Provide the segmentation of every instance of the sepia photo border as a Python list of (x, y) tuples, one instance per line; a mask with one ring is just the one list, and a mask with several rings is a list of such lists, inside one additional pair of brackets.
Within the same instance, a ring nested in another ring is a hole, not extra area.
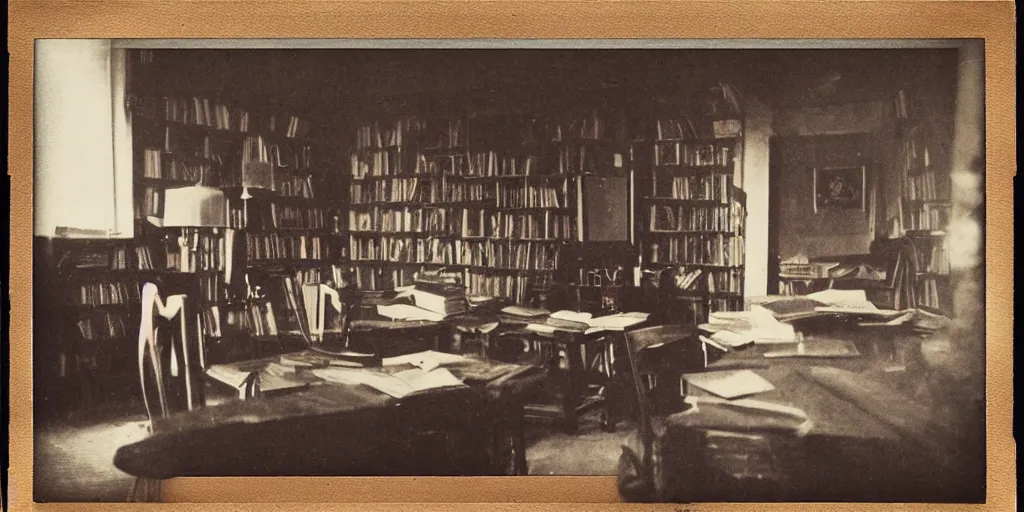
[(162, 496), (173, 505), (101, 504), (32, 504), (32, 385), (31, 355), (32, 283), (32, 74), (34, 38), (486, 38), (605, 39), (740, 38), (744, 39), (981, 38), (985, 40), (986, 149), (984, 253), (987, 273), (996, 278), (986, 280), (987, 448), (987, 504), (980, 506), (912, 504), (897, 507), (901, 510), (1011, 509), (1016, 501), (1015, 448), (1011, 434), (1012, 396), (1012, 190), (1011, 181), (1015, 171), (1015, 10), (1012, 2), (946, 2), (890, 1), (782, 2), (748, 1), (686, 2), (526, 2), (258, 1), (93, 1), (11, 0), (9, 7), (9, 173), (11, 177), (10, 272), (10, 483), (3, 504), (12, 510), (129, 510), (154, 507), (172, 510), (395, 510), (483, 510), (529, 510), (590, 511), (611, 510), (676, 511), (734, 509), (767, 510), (893, 510), (893, 505), (839, 504), (620, 504), (614, 477), (383, 478), (197, 478), (166, 481)]

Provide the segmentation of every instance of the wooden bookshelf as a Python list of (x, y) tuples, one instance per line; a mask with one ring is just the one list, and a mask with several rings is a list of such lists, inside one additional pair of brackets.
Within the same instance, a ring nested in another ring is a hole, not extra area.
[(684, 100), (656, 101), (642, 139), (632, 141), (631, 162), (641, 179), (640, 197), (638, 203), (641, 262), (645, 270), (674, 272), (673, 284), (662, 292), (662, 300), (688, 313), (697, 322), (706, 322), (709, 312), (739, 310), (743, 308), (745, 209), (745, 193), (735, 185), (735, 174), (742, 164), (743, 116), (737, 96), (731, 87), (719, 85), (702, 91)]
[[(574, 182), (589, 166), (585, 158), (592, 141), (573, 146), (570, 133), (584, 134), (593, 124), (552, 123), (492, 113), (464, 113), (445, 116), (373, 118), (358, 126), (351, 156), (348, 202), (350, 206), (346, 231), (335, 233), (348, 240), (355, 284), (362, 289), (385, 289), (410, 283), (418, 269), (442, 269), (459, 275), (471, 295), (504, 296), (522, 304), (532, 289), (551, 281), (562, 245), (578, 241), (577, 195)], [(545, 145), (537, 142), (542, 133), (553, 134)]]
[(951, 215), (951, 185), (952, 103), (947, 99), (920, 95), (905, 89), (900, 89), (894, 94), (893, 105), (896, 139), (894, 163), (900, 175), (899, 232), (915, 246), (915, 291), (917, 305), (929, 307), (952, 315), (952, 290), (950, 280), (950, 249), (947, 233)]

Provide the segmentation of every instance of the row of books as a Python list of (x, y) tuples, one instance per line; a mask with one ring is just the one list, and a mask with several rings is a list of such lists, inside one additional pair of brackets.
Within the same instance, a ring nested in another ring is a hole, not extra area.
[(325, 215), (323, 209), (312, 207), (304, 207), (280, 205), (273, 203), (270, 206), (273, 227), (277, 228), (292, 229), (323, 230), (326, 226)]
[(911, 200), (932, 201), (949, 200), (949, 182), (948, 177), (939, 178), (937, 171), (930, 171), (915, 175), (909, 175), (905, 177), (905, 192), (907, 199)]
[(140, 189), (139, 194), (135, 203), (135, 218), (142, 219), (148, 216), (163, 217), (163, 189), (159, 187), (145, 186)]
[(153, 179), (179, 180), (197, 182), (201, 179), (213, 174), (213, 165), (206, 163), (185, 162), (180, 160), (173, 155), (157, 149), (143, 149), (143, 177)]
[(126, 337), (128, 331), (126, 327), (125, 312), (107, 311), (94, 311), (85, 318), (81, 318), (76, 322), (81, 338), (88, 341), (111, 339), (122, 339)]
[(146, 117), (160, 118), (159, 109), (162, 103), (163, 119), (170, 122), (210, 127), (218, 130), (244, 132), (256, 130), (265, 130), (291, 138), (306, 137), (310, 131), (311, 126), (308, 120), (292, 115), (271, 114), (257, 115), (241, 108), (232, 108), (225, 104), (216, 102), (204, 97), (166, 97), (158, 98), (147, 97), (135, 98), (139, 113)]
[(942, 309), (943, 294), (939, 292), (940, 282), (934, 278), (927, 278), (919, 281), (917, 293), (921, 305), (936, 309)]
[(674, 283), (676, 288), (680, 290), (714, 293), (742, 293), (743, 273), (742, 269), (736, 268), (730, 269), (684, 268), (682, 272), (677, 275)]
[(166, 268), (189, 273), (214, 270), (219, 271), (224, 270), (227, 259), (227, 252), (225, 239), (222, 233), (209, 233), (193, 230), (183, 236), (179, 243), (183, 242), (188, 249), (187, 257), (183, 260), (180, 246), (173, 242), (166, 245)]
[(722, 234), (686, 234), (648, 243), (649, 262), (656, 263), (695, 264), (726, 266), (742, 266), (744, 261), (744, 245), (743, 238), (738, 236), (726, 236)]
[(283, 235), (275, 233), (263, 234), (247, 233), (246, 238), (246, 253), (249, 261), (290, 259), (305, 260), (318, 260), (326, 258), (326, 250), (327, 244), (323, 237), (307, 235)]
[(352, 269), (352, 279), (356, 287), (360, 290), (372, 291), (383, 290), (392, 290), (397, 287), (407, 286), (413, 283), (417, 270), (412, 268), (396, 268), (388, 269), (373, 267), (357, 266)]
[(508, 297), (514, 304), (524, 304), (528, 300), (528, 295), (535, 285), (541, 280), (543, 276), (505, 275), (493, 275), (474, 270), (465, 270), (465, 281), (467, 289), (467, 293), (472, 296)]
[(278, 332), (277, 326), (272, 304), (269, 302), (261, 304), (257, 303), (250, 304), (242, 310), (229, 310), (225, 312), (225, 323), (233, 329), (247, 332), (252, 336), (260, 337), (267, 336), (276, 336)]
[(935, 231), (947, 229), (950, 219), (950, 209), (949, 205), (941, 205), (925, 203), (918, 208), (908, 207), (902, 222), (903, 228), (907, 230), (918, 230)]
[(113, 305), (123, 305), (131, 303), (138, 303), (141, 299), (138, 285), (130, 281), (113, 281), (89, 283), (80, 285), (77, 294), (72, 295), (73, 304), (88, 306)]
[(370, 239), (351, 237), (349, 249), (352, 262), (369, 261), (488, 267), (506, 269), (537, 270), (555, 270), (559, 249), (556, 243), (530, 241), (454, 240), (385, 237)]
[(449, 232), (459, 234), (463, 237), (516, 238), (522, 239), (567, 240), (576, 239), (577, 232), (575, 216), (554, 213), (550, 211), (537, 213), (503, 212), (490, 212), (484, 209), (473, 209), (467, 208), (461, 210), (461, 219), (455, 213)]
[(653, 232), (679, 232), (706, 231), (742, 233), (743, 214), (739, 205), (717, 206), (660, 205), (650, 205), (649, 230)]
[(383, 208), (375, 206), (366, 210), (349, 210), (349, 228), (355, 231), (375, 231), (387, 233), (408, 232), (425, 232), (444, 233), (447, 227), (448, 209), (407, 207), (403, 208)]
[(733, 150), (730, 145), (720, 144), (696, 144), (676, 142), (657, 142), (654, 147), (654, 164), (660, 166), (712, 167), (727, 167), (733, 164), (732, 159), (734, 155)]
[(275, 166), (296, 169), (311, 169), (314, 165), (314, 158), (312, 146), (308, 145), (300, 145), (298, 148), (283, 144), (275, 144), (267, 142), (263, 136), (249, 136), (242, 141), (241, 156), (241, 162), (243, 166), (251, 162), (269, 163)]
[(356, 149), (366, 149), (398, 147), (413, 141), (423, 147), (432, 148), (447, 148), (465, 146), (467, 142), (466, 124), (463, 119), (455, 118), (431, 120), (411, 117), (388, 122), (376, 122), (358, 127), (356, 131)]
[(347, 268), (334, 264), (323, 268), (316, 268), (296, 269), (295, 282), (299, 285), (322, 283), (329, 284), (336, 288), (343, 288), (347, 286), (351, 278)]
[(312, 182), (312, 176), (307, 174), (299, 175), (295, 175), (282, 170), (274, 173), (274, 189), (279, 195), (287, 197), (296, 197), (308, 199), (314, 199), (314, 192)]
[(209, 338), (219, 338), (223, 336), (221, 325), (220, 307), (216, 305), (212, 305), (202, 309), (201, 317), (202, 319), (201, 323), (203, 335)]
[(161, 149), (169, 154), (189, 156), (210, 161), (221, 161), (226, 160), (237, 146), (237, 140), (228, 138), (215, 138), (207, 134), (198, 132), (173, 125), (163, 126), (161, 142), (156, 140), (149, 134), (154, 134), (153, 129), (140, 129), (141, 136), (146, 137), (143, 141), (143, 146), (153, 149)]
[(707, 200), (727, 203), (733, 199), (733, 176), (729, 174), (710, 174), (694, 176), (679, 176), (663, 177), (655, 176), (653, 186), (653, 196), (660, 197), (689, 200)]
[(69, 262), (74, 268), (85, 269), (125, 269), (128, 267), (127, 252), (127, 246), (120, 245), (109, 248), (98, 248), (77, 252), (73, 254), (69, 257)]
[(521, 187), (497, 187), (496, 206), (500, 208), (563, 208), (568, 207), (565, 188), (539, 184), (525, 184)]
[(216, 273), (201, 276), (199, 281), (200, 299), (207, 303), (212, 303), (227, 299), (227, 291), (224, 285), (224, 280), (221, 274)]
[(931, 248), (927, 262), (922, 271), (944, 275), (949, 274), (950, 270), (950, 252), (946, 240), (943, 239), (934, 244)]

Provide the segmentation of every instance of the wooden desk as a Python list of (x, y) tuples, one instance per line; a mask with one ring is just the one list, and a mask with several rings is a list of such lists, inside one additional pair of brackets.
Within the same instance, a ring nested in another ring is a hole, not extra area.
[(396, 399), (366, 386), (325, 384), (278, 396), (229, 403), (161, 419), (154, 426), (154, 436), (118, 449), (114, 462), (119, 469), (135, 476), (160, 479), (182, 476), (418, 476), (502, 474), (505, 462), (494, 457), (499, 432), (511, 431), (515, 454), (514, 474), (526, 474), (525, 445), (522, 423), (522, 399), (543, 382), (543, 373), (539, 368), (511, 365), (512, 372), (490, 380), (475, 380), (467, 375), (493, 365), (479, 360), (471, 366), (450, 368), (453, 374), (464, 375), (468, 387), (443, 389)]
[[(972, 435), (961, 414), (953, 413), (960, 404), (951, 403), (944, 397), (927, 397), (919, 392), (930, 378), (919, 357), (920, 339), (903, 333), (888, 333), (876, 331), (832, 334), (854, 341), (863, 356), (854, 358), (814, 359), (765, 359), (762, 354), (773, 346), (758, 346), (730, 353), (709, 366), (708, 370), (750, 368), (777, 388), (748, 398), (800, 408), (810, 420), (799, 433), (783, 428), (771, 429), (774, 423), (756, 413), (703, 405), (667, 417), (656, 441), (662, 463), (658, 487), (669, 501), (870, 501), (874, 502), (957, 501), (969, 494), (970, 485), (978, 484), (976, 466), (971, 466)], [(766, 443), (745, 445), (734, 450), (712, 448), (709, 432), (717, 430), (760, 435)], [(741, 457), (745, 464), (729, 468), (720, 461)], [(777, 479), (780, 485), (759, 487), (762, 480)], [(735, 477), (741, 471), (749, 472), (745, 481)], [(809, 344), (826, 335), (821, 334), (807, 338)]]
[[(613, 365), (615, 357), (615, 347), (621, 345), (621, 332), (609, 331), (589, 333), (561, 328), (552, 333), (540, 333), (524, 328), (529, 323), (544, 323), (545, 317), (526, 320), (511, 319), (506, 316), (492, 314), (488, 315), (466, 315), (449, 319), (448, 323), (456, 334), (462, 336), (473, 335), (474, 326), (499, 320), (499, 326), (489, 333), (480, 334), (479, 351), (485, 357), (496, 357), (495, 339), (522, 339), (526, 344), (526, 350), (516, 356), (517, 360), (540, 366), (547, 370), (545, 393), (525, 406), (527, 417), (553, 419), (562, 423), (565, 431), (571, 434), (577, 433), (579, 417), (589, 411), (604, 407), (602, 425), (607, 430), (613, 429), (617, 419), (616, 397), (609, 396), (613, 391)], [(630, 328), (638, 328), (641, 323)]]

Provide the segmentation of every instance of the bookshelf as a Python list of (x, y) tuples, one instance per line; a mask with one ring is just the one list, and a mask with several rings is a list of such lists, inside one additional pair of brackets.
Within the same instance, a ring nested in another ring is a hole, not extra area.
[(360, 289), (386, 289), (411, 283), (416, 272), (423, 269), (442, 269), (459, 277), (471, 295), (508, 297), (523, 304), (534, 289), (548, 284), (557, 268), (558, 255), (564, 245), (579, 241), (576, 179), (595, 165), (588, 156), (597, 138), (586, 138), (595, 132), (595, 120), (538, 120), (531, 117), (484, 111), (459, 113), (438, 117), (399, 117), (366, 121), (356, 131), (349, 181), (349, 212), (347, 230), (336, 232), (348, 240), (355, 283)]
[[(331, 231), (336, 228), (344, 205), (335, 198), (339, 179), (320, 150), (319, 132), (308, 119), (274, 108), (257, 109), (217, 98), (166, 95), (138, 97), (133, 117), (140, 168), (137, 219), (141, 253), (149, 253), (146, 260), (196, 280), (204, 335), (215, 350), (223, 339), (247, 335), (253, 339), (274, 339), (278, 334), (264, 283), (272, 274), (289, 273), (299, 282), (341, 282), (339, 262), (343, 262), (348, 248), (332, 243)], [(227, 198), (226, 228), (186, 229), (184, 234), (154, 225), (146, 219), (160, 216), (164, 191), (194, 184), (220, 188)], [(256, 169), (260, 178), (244, 177)], [(191, 253), (179, 251), (182, 243), (191, 249)], [(178, 254), (190, 254), (190, 261), (184, 262)]]
[(900, 89), (894, 94), (893, 105), (896, 130), (896, 146), (895, 165), (900, 175), (900, 193), (898, 218), (899, 232), (913, 244), (915, 256), (915, 294), (918, 304), (951, 314), (952, 310), (952, 292), (950, 280), (949, 241), (947, 235), (951, 211), (951, 181), (952, 106), (949, 100), (925, 95), (917, 95), (906, 89)]
[(731, 86), (719, 84), (684, 102), (656, 102), (650, 128), (643, 139), (632, 142), (632, 164), (644, 179), (639, 200), (641, 263), (644, 270), (673, 272), (663, 298), (678, 309), (683, 309), (698, 322), (705, 322), (712, 311), (743, 310), (745, 194), (736, 184), (736, 170), (742, 166), (743, 119), (737, 93)]

